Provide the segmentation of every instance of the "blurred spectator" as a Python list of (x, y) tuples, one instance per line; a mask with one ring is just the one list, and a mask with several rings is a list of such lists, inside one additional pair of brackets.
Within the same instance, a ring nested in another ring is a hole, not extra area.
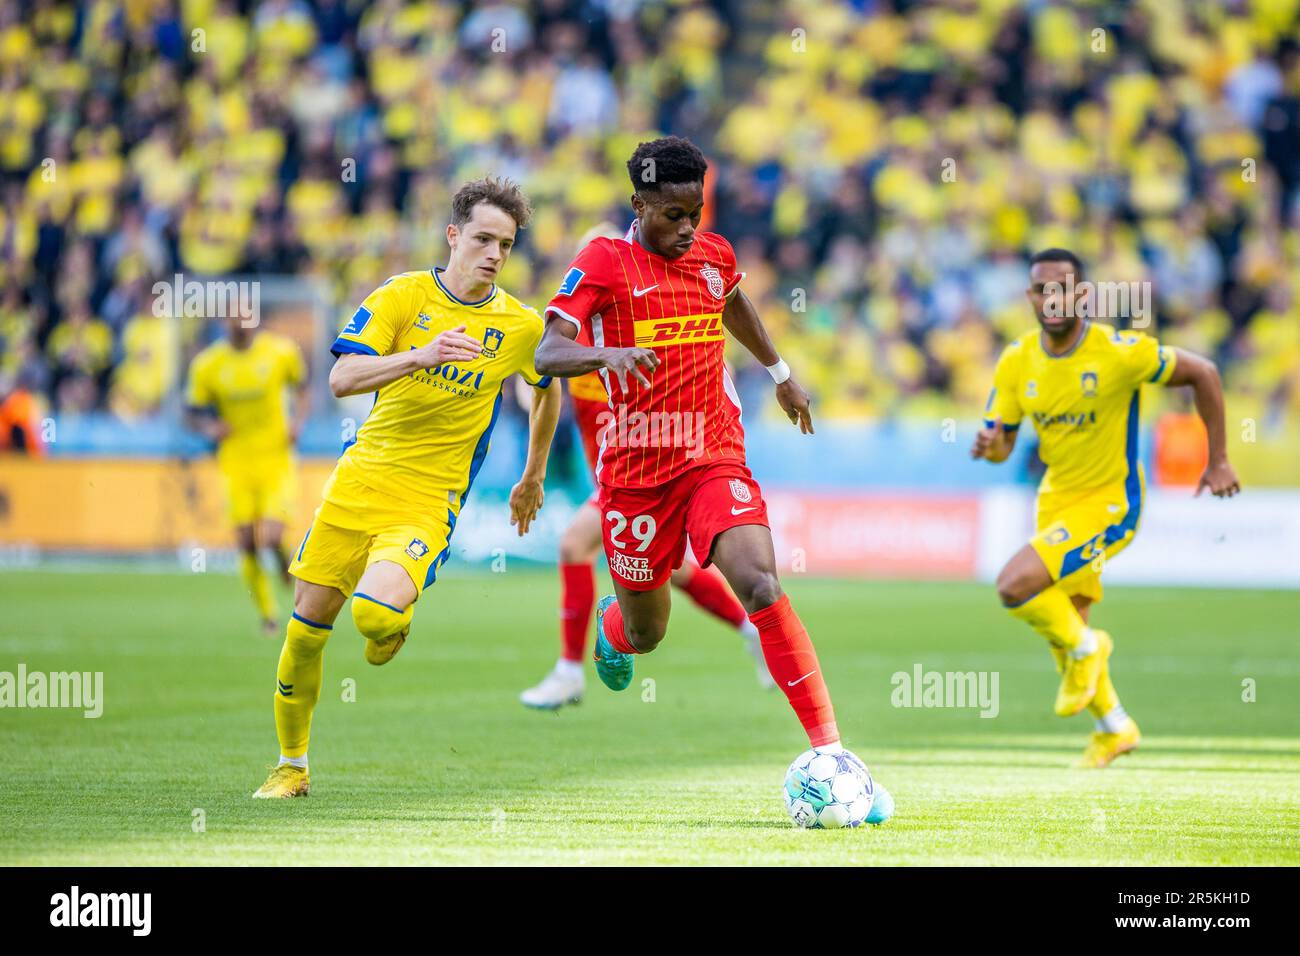
[[(166, 413), (189, 341), (151, 314), (148, 289), (173, 275), (288, 274), (321, 279), (341, 317), (391, 273), (429, 264), (440, 252), (447, 199), (460, 180), (490, 172), (521, 178), (538, 211), (501, 282), (534, 305), (547, 300), (585, 227), (604, 218), (628, 221), (625, 159), (638, 141), (669, 131), (696, 137), (711, 157), (709, 222), (733, 239), (754, 301), (828, 417), (977, 415), (999, 347), (1032, 321), (1023, 296), (1029, 253), (1048, 244), (1076, 248), (1096, 280), (1151, 282), (1157, 334), (1223, 360), (1230, 401), (1256, 404), (1264, 424), (1295, 412), (1300, 399), (1300, 319), (1291, 285), (1300, 260), (1300, 5), (1146, 0), (1111, 6), (967, 0), (784, 0), (760, 11), (722, 0), (544, 0), (540, 3), (290, 0), (48, 5), (0, 2), (0, 369), (61, 411), (99, 411), (132, 420)], [(739, 389), (761, 395), (763, 375), (741, 349), (730, 350)]]
[(77, 303), (68, 309), (64, 320), (55, 326), (49, 335), (46, 350), (57, 377), (79, 373), (95, 378), (107, 370), (112, 359), (113, 333), (108, 324), (94, 317), (85, 303)]

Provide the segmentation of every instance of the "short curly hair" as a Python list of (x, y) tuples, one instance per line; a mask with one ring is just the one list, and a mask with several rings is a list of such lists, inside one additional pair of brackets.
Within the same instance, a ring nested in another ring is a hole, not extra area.
[(635, 190), (639, 192), (658, 191), (665, 183), (703, 183), (708, 164), (701, 150), (689, 140), (678, 136), (670, 136), (639, 144), (627, 163), (628, 173)]
[(1078, 256), (1072, 251), (1057, 247), (1053, 247), (1041, 251), (1033, 255), (1030, 261), (1030, 266), (1043, 262), (1068, 262), (1072, 267), (1076, 279), (1081, 281), (1084, 276), (1084, 265)]
[(452, 197), (452, 224), (461, 227), (472, 217), (474, 207), (483, 202), (498, 208), (513, 218), (519, 228), (526, 227), (532, 215), (532, 208), (530, 202), (517, 183), (509, 179), (488, 176), (463, 184)]

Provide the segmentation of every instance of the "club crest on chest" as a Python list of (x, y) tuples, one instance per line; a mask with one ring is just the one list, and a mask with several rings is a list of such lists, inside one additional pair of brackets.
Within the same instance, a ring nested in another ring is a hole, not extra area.
[(724, 282), (721, 273), (716, 267), (707, 264), (700, 269), (700, 275), (706, 280), (709, 291), (715, 298), (723, 298)]
[(502, 345), (505, 333), (503, 331), (493, 328), (487, 328), (484, 333), (482, 354), (488, 358), (495, 358)]

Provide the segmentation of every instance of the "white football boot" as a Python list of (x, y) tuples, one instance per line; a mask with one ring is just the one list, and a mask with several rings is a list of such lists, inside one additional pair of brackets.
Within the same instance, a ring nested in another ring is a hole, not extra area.
[(521, 703), (528, 707), (536, 709), (555, 710), (567, 704), (576, 704), (581, 702), (585, 688), (585, 678), (582, 663), (562, 660), (547, 674), (539, 684), (522, 692), (520, 696)]

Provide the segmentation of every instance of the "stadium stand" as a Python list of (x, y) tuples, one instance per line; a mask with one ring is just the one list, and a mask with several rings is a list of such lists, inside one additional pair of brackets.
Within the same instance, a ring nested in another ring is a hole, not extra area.
[[(385, 277), (435, 260), (449, 193), (461, 180), (491, 171), (521, 180), (538, 212), (501, 282), (528, 302), (544, 303), (583, 230), (601, 219), (627, 220), (624, 161), (637, 142), (663, 132), (692, 136), (712, 159), (713, 225), (735, 239), (748, 291), (815, 397), (820, 415), (835, 419), (969, 420), (980, 412), (999, 346), (1031, 321), (1023, 298), (1028, 254), (1050, 244), (1077, 249), (1096, 279), (1151, 282), (1155, 333), (1223, 364), (1234, 419), (1251, 419), (1266, 443), (1300, 412), (1300, 309), (1295, 288), (1300, 179), (1300, 3), (1174, 0), (1066, 5), (985, 0), (743, 3), (605, 1), (479, 2), (134, 2), (0, 3), (0, 400), (30, 416), (100, 416), (144, 427), (176, 411), (179, 381), (202, 336), (154, 313), (152, 283), (174, 276), (289, 275), (319, 280), (340, 317)], [(736, 353), (742, 395), (766, 396), (766, 376)], [(8, 427), (3, 442), (25, 448), (40, 432), (30, 424)], [(1148, 411), (1177, 423), (1178, 398), (1166, 396)]]

